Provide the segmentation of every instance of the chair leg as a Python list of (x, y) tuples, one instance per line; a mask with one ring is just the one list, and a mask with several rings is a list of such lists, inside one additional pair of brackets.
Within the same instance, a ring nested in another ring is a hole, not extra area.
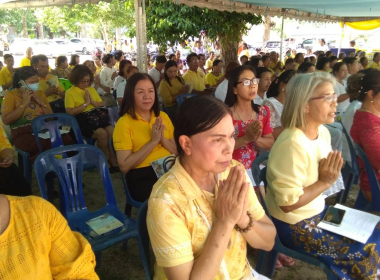
[(263, 275), (271, 279), (273, 277), (277, 260), (278, 258), (278, 252), (273, 250), (269, 252), (266, 252), (260, 249), (258, 261), (256, 266), (256, 270), (258, 273)]
[[(147, 280), (151, 279), (151, 275), (148, 258), (150, 257), (149, 254), (149, 244), (144, 244), (148, 246), (147, 248), (143, 245), (140, 237), (137, 237), (138, 244), (142, 263), (146, 277)], [(148, 253), (145, 253), (146, 252)]]

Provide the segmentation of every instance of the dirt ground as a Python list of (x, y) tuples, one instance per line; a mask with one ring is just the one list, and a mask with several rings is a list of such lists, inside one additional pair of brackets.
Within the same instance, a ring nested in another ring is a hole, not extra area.
[[(102, 264), (96, 270), (101, 280), (143, 280), (145, 277), (136, 241), (132, 239), (128, 243), (127, 249), (123, 252), (122, 248), (122, 244), (113, 247), (102, 252)], [(319, 280), (326, 279), (324, 272), (320, 269), (296, 259), (296, 265), (292, 267), (285, 267), (276, 270), (273, 280), (299, 280), (303, 279), (312, 280)], [(86, 204), (90, 211), (97, 209), (105, 205), (105, 198), (103, 186), (98, 173), (96, 172), (85, 172), (83, 177), (84, 189), (84, 193), (86, 200)], [(113, 186), (120, 211), (124, 212), (125, 200), (125, 194), (119, 172), (115, 174), (111, 174)], [(346, 205), (352, 207), (358, 191), (358, 186), (354, 186)], [(33, 176), (32, 187), (34, 196), (40, 196), (39, 188), (35, 176)], [(255, 267), (256, 261), (253, 250), (248, 250), (248, 258), (252, 266)], [(327, 202), (329, 204), (334, 204), (335, 197), (330, 197)], [(132, 217), (136, 219), (137, 210), (133, 208)], [(59, 201), (56, 197), (54, 204), (58, 205)]]

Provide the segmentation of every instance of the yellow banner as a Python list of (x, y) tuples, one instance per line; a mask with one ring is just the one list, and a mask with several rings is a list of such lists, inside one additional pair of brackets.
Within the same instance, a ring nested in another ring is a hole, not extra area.
[[(357, 22), (345, 22), (345, 25), (357, 30), (372, 30), (380, 27), (380, 19), (376, 19), (374, 20), (363, 21)], [(343, 24), (341, 21), (341, 25), (343, 28)]]

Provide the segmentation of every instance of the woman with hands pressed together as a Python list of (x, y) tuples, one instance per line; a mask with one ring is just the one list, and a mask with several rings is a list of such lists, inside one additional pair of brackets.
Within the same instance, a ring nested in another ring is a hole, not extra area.
[[(178, 152), (173, 137), (174, 128), (168, 116), (164, 112), (160, 112), (158, 94), (152, 78), (148, 74), (136, 73), (129, 78), (125, 88), (124, 96), (120, 108), (120, 118), (116, 125), (113, 140), (119, 166), (122, 172), (126, 174), (126, 179), (129, 191), (133, 199), (142, 202), (148, 199), (153, 186), (157, 180), (157, 176), (150, 163)], [(129, 214), (131, 210), (130, 206), (126, 206), (126, 213)]]
[(102, 150), (106, 158), (108, 153), (108, 162), (110, 166), (110, 171), (114, 172), (118, 170), (116, 158), (113, 152), (109, 146), (109, 139), (112, 137), (114, 129), (109, 123), (109, 118), (107, 109), (104, 109), (93, 114), (90, 112), (97, 108), (105, 106), (96, 90), (90, 86), (93, 82), (94, 76), (91, 70), (86, 65), (77, 65), (71, 72), (69, 80), (74, 85), (66, 92), (65, 99), (65, 107), (67, 113), (76, 117), (83, 136), (97, 140), (97, 147)]
[[(14, 75), (13, 84), (14, 90), (6, 92), (1, 108), (1, 113), (3, 124), (10, 125), (13, 142), (16, 147), (22, 150), (30, 153), (30, 159), (32, 163), (39, 153), (39, 151), (35, 137), (32, 133), (31, 123), (33, 119), (39, 116), (53, 113), (46, 96), (43, 91), (38, 90), (39, 84), (39, 80), (37, 70), (30, 66), (25, 66), (17, 70)], [(51, 149), (51, 140), (39, 138), (41, 146), (43, 151)], [(62, 137), (65, 144), (71, 144), (72, 141), (69, 135), (63, 135)]]
[(286, 92), (286, 99), (281, 121), (285, 130), (278, 137), (270, 152), (267, 168), (267, 178), (268, 186), (265, 200), (280, 239), (286, 247), (312, 256), (319, 259), (335, 273), (339, 279), (375, 279), (379, 265), (378, 247), (380, 240), (380, 230), (376, 229), (365, 245), (324, 230), (317, 228), (317, 224), (322, 220), (327, 209), (323, 195), (337, 180), (340, 174), (343, 163), (342, 155), (337, 151), (331, 151), (330, 132), (322, 125), (334, 122), (337, 103), (337, 96), (334, 92), (335, 79), (329, 74), (321, 72), (312, 74), (301, 74), (292, 78), (287, 85)]
[(225, 101), (232, 111), (233, 121), (235, 132), (234, 136), (236, 141), (233, 154), (233, 158), (243, 164), (255, 186), (260, 182), (254, 182), (251, 172), (251, 166), (258, 153), (258, 148), (268, 150), (272, 147), (274, 140), (272, 133), (273, 131), (270, 120), (270, 112), (268, 107), (254, 104), (253, 101), (257, 94), (259, 79), (257, 79), (251, 66), (240, 66), (232, 70), (229, 78), (227, 95)]
[(273, 224), (266, 215), (253, 190), (252, 185), (243, 165), (231, 159), (235, 143), (233, 122), (229, 108), (218, 99), (207, 96), (199, 96), (186, 100), (181, 106), (181, 110), (177, 116), (174, 133), (179, 156), (171, 169), (159, 179), (153, 188), (149, 201), (147, 220), (148, 231), (156, 259), (154, 278), (162, 280), (168, 279), (175, 280), (200, 279), (204, 280), (221, 279), (267, 279), (253, 271), (246, 259), (247, 251), (247, 243), (253, 247), (265, 250), (271, 250), (274, 244), (275, 230)]

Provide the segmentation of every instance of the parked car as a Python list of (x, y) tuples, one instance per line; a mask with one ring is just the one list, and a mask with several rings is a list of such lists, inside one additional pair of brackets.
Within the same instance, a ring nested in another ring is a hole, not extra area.
[[(270, 52), (274, 51), (278, 53), (280, 53), (281, 42), (279, 41), (265, 41), (263, 45), (262, 51), (266, 52)], [(285, 53), (287, 48), (285, 43), (283, 43), (282, 49), (283, 54)]]
[(105, 50), (105, 44), (103, 40), (99, 39), (94, 39), (95, 44), (96, 48), (99, 48), (103, 53)]
[(299, 43), (298, 48), (301, 48), (306, 50), (313, 49), (314, 44), (314, 40), (312, 39), (308, 39), (304, 40), (300, 45)]
[(26, 48), (32, 45), (32, 41), (28, 38), (13, 38), (10, 43), (9, 48), (9, 52), (14, 55), (16, 55), (21, 54), (21, 55), (25, 54)]
[(49, 41), (56, 45), (54, 46), (57, 48), (59, 55), (70, 55), (74, 53), (75, 53), (75, 45), (69, 41), (64, 39), (54, 39)]
[(85, 54), (92, 53), (95, 48), (96, 48), (95, 43), (92, 39), (92, 42), (90, 39), (82, 38), (73, 38), (69, 41), (75, 45), (75, 52), (80, 52), (83, 54)]
[(54, 48), (51, 43), (50, 44), (48, 40), (32, 40), (32, 44), (31, 46), (33, 50), (33, 54), (36, 55), (43, 54), (47, 56), (48, 57), (55, 57), (55, 52)]

